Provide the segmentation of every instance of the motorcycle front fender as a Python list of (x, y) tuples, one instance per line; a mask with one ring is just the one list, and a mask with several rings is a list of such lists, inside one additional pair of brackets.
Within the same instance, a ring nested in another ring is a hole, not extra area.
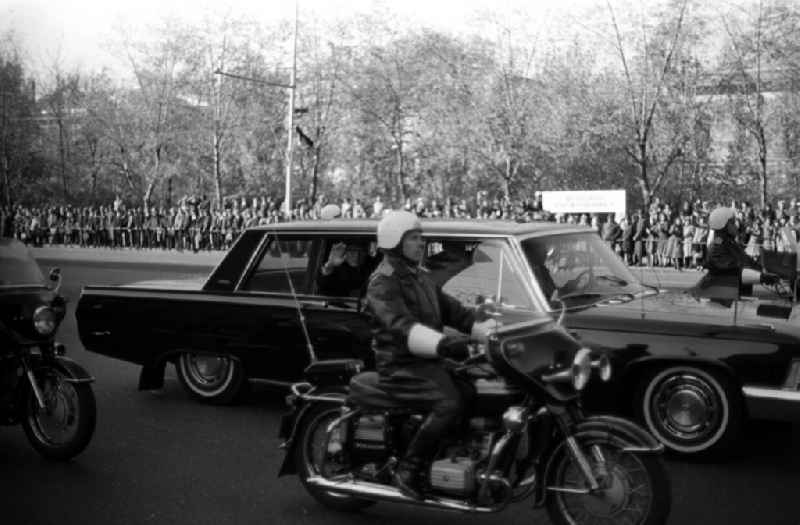
[(57, 355), (54, 358), (46, 360), (40, 356), (32, 356), (30, 359), (31, 366), (34, 370), (49, 367), (55, 368), (64, 375), (64, 380), (73, 383), (90, 383), (95, 381), (95, 378), (88, 373), (82, 366), (66, 356)]
[(627, 419), (610, 415), (595, 415), (588, 418), (576, 425), (574, 433), (575, 437), (584, 436), (590, 436), (598, 434), (611, 435), (627, 443), (626, 451), (638, 453), (649, 453), (656, 454), (664, 452), (664, 446), (642, 427)]
[[(579, 444), (585, 440), (598, 440), (614, 442), (624, 451), (637, 454), (661, 454), (664, 450), (664, 445), (658, 441), (644, 429), (632, 421), (614, 415), (594, 415), (586, 418), (574, 426), (571, 436), (575, 438)], [(544, 502), (544, 485), (550, 480), (556, 458), (560, 453), (567, 453), (566, 439), (556, 444), (550, 451), (542, 473), (542, 479), (547, 481), (538, 487), (535, 506), (541, 506)]]

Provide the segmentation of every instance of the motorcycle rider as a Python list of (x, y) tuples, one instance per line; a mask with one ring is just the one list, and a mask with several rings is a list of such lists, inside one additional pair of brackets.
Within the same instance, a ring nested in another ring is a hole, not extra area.
[(463, 359), (469, 356), (468, 342), (470, 338), (462, 335), (445, 335), (441, 330), (446, 325), (484, 340), (489, 326), (494, 320), (487, 320), (490, 305), (474, 309), (465, 307), (434, 284), (425, 268), (420, 266), (425, 248), (420, 221), (415, 214), (405, 211), (389, 211), (378, 225), (378, 247), (384, 254), (383, 259), (370, 278), (366, 298), (367, 311), (371, 314), (373, 325), (373, 348), (380, 380), (379, 387), (396, 399), (428, 413), (394, 473), (394, 484), (407, 496), (421, 500), (420, 473), (436, 452), (439, 440), (447, 429), (456, 423), (463, 411), (464, 396), (456, 384), (443, 358)]
[[(741, 290), (743, 268), (750, 268), (761, 272), (760, 262), (749, 256), (741, 245), (736, 241), (737, 229), (735, 221), (735, 210), (727, 207), (716, 207), (709, 216), (709, 227), (712, 231), (713, 236), (709, 241), (708, 252), (705, 265), (708, 271), (696, 288), (706, 290), (725, 281), (726, 277), (735, 279), (736, 285)], [(772, 274), (761, 273), (760, 280), (762, 284), (773, 284), (777, 278)]]

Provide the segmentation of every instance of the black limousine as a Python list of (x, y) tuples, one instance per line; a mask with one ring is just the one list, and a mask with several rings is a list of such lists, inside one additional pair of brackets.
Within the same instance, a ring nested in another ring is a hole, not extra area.
[[(670, 449), (686, 454), (716, 452), (732, 447), (747, 417), (794, 418), (800, 411), (800, 318), (788, 307), (766, 308), (763, 300), (742, 296), (731, 302), (709, 300), (680, 291), (666, 291), (642, 284), (592, 229), (562, 224), (423, 220), (427, 249), (424, 265), (444, 290), (469, 305), (492, 300), (499, 308), (503, 325), (560, 313), (563, 308), (566, 327), (595, 353), (607, 354), (615, 368), (611, 382), (591, 384), (583, 397), (588, 409), (633, 414)], [(204, 283), (143, 283), (116, 287), (88, 286), (83, 289), (76, 312), (81, 340), (88, 350), (141, 365), (140, 389), (160, 388), (166, 364), (174, 363), (180, 381), (192, 395), (210, 402), (225, 403), (234, 400), (252, 378), (285, 384), (300, 379), (312, 353), (319, 359), (355, 357), (371, 361), (369, 325), (362, 300), (370, 267), (376, 264), (375, 242), (376, 220), (333, 220), (275, 224), (246, 230)], [(326, 294), (319, 276), (333, 246), (341, 242), (359, 248), (358, 265), (363, 271), (364, 285), (345, 296)]]

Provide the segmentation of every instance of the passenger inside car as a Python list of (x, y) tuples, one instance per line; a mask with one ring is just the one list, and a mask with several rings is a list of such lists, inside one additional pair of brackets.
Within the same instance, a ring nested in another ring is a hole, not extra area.
[(318, 280), (319, 293), (326, 296), (345, 297), (359, 297), (363, 295), (368, 277), (377, 264), (376, 257), (369, 250), (365, 243), (353, 241), (341, 242), (334, 243), (331, 248), (327, 259), (320, 269)]

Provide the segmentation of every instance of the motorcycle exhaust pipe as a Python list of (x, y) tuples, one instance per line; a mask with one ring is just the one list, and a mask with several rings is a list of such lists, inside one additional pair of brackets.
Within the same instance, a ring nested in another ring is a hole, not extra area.
[(391, 502), (413, 504), (437, 509), (477, 513), (489, 513), (496, 512), (504, 507), (504, 505), (491, 507), (474, 505), (461, 500), (446, 498), (427, 498), (423, 500), (418, 500), (402, 494), (399, 489), (389, 486), (362, 481), (345, 480), (339, 481), (327, 479), (321, 476), (311, 476), (305, 481), (309, 485), (319, 489), (370, 499)]

